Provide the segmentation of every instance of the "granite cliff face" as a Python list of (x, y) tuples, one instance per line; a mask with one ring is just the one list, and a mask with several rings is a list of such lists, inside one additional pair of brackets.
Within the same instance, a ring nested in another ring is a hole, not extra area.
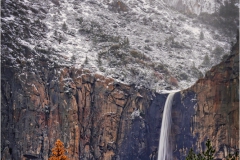
[[(163, 108), (167, 95), (155, 93), (145, 88), (138, 88), (119, 83), (112, 79), (96, 74), (92, 74), (85, 70), (56, 66), (36, 72), (14, 68), (7, 60), (2, 62), (1, 96), (1, 122), (2, 128), (1, 137), (2, 159), (48, 159), (52, 147), (57, 138), (60, 138), (64, 143), (67, 149), (67, 155), (72, 159), (156, 159)], [(201, 79), (193, 86), (187, 90), (177, 93), (174, 98), (172, 116), (173, 118), (171, 139), (173, 154), (176, 159), (183, 159), (191, 146), (198, 150), (202, 150), (206, 139), (210, 137), (217, 152), (216, 157), (221, 159), (238, 148), (239, 126), (239, 122), (238, 118), (239, 110), (238, 86), (239, 82), (238, 77), (238, 43), (233, 49), (232, 53), (225, 61), (214, 67), (206, 74), (205, 78)], [(39, 65), (45, 66), (48, 61), (39, 61)]]
[[(149, 159), (156, 160), (163, 109), (167, 94), (160, 94), (143, 87), (138, 87), (117, 82), (116, 80), (92, 73), (87, 70), (64, 66), (51, 60), (48, 56), (56, 56), (64, 62), (64, 57), (56, 54), (50, 49), (41, 48), (41, 40), (47, 37), (48, 27), (43, 22), (46, 17), (47, 9), (41, 4), (35, 5), (41, 1), (32, 1), (25, 5), (20, 1), (7, 1), (2, 2), (2, 12), (1, 73), (1, 150), (2, 160), (36, 159), (47, 160), (55, 141), (59, 138), (64, 142), (69, 158), (74, 160), (105, 159), (121, 159), (125, 160), (140, 159), (145, 160)], [(190, 147), (201, 150), (203, 142), (208, 138), (212, 140), (217, 151), (216, 157), (221, 158), (237, 148), (239, 134), (238, 107), (239, 102), (238, 91), (239, 80), (238, 76), (238, 43), (229, 58), (207, 73), (205, 78), (200, 80), (191, 88), (175, 95), (172, 113), (173, 120), (171, 137), (173, 154), (176, 159), (184, 159)], [(32, 45), (23, 40), (27, 39), (34, 40)], [(51, 0), (55, 5), (59, 5), (59, 0)]]
[(99, 75), (92, 75), (81, 70), (71, 69), (64, 68), (60, 70), (55, 69), (43, 70), (41, 79), (39, 74), (26, 72), (20, 73), (6, 65), (2, 69), (2, 135), (3, 159), (16, 159), (33, 158), (48, 159), (50, 150), (53, 146), (56, 139), (60, 138), (66, 146), (70, 159), (111, 159), (121, 152), (119, 150), (125, 135), (125, 131), (131, 126), (131, 113), (137, 109), (144, 113), (149, 108), (150, 92), (146, 90), (138, 90), (132, 87), (117, 83), (112, 79), (105, 78)]
[[(97, 74), (92, 75), (86, 71), (78, 70), (71, 68), (65, 68), (61, 69), (53, 68), (48, 70), (44, 70), (41, 74), (30, 72), (25, 72), (19, 73), (20, 70), (14, 69), (3, 63), (2, 74), (2, 130), (1, 134), (2, 140), (2, 151), (3, 159), (18, 159), (33, 158), (48, 159), (52, 147), (57, 138), (60, 138), (64, 143), (67, 149), (67, 154), (70, 159), (118, 159), (122, 157), (130, 158), (134, 156), (137, 159), (144, 159), (157, 149), (159, 135), (160, 121), (166, 95), (155, 98), (152, 92), (146, 89), (140, 89), (115, 82), (113, 79), (103, 77)], [(154, 98), (156, 105), (150, 105)], [(151, 147), (154, 143), (155, 149)]]
[(216, 158), (222, 158), (226, 156), (230, 153), (236, 152), (235, 150), (239, 145), (239, 41), (239, 37), (237, 37), (237, 44), (233, 47), (231, 55), (222, 62), (216, 66), (206, 73), (205, 78), (197, 81), (188, 91), (194, 91), (196, 94), (197, 103), (195, 107), (195, 114), (192, 118), (193, 128), (193, 135), (197, 137), (198, 140), (197, 145), (197, 149), (202, 150), (202, 144), (207, 138), (211, 139), (217, 151)]

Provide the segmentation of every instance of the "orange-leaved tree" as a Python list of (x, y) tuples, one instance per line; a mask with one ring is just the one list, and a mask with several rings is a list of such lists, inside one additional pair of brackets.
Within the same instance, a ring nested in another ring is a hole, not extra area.
[(65, 150), (63, 142), (60, 141), (62, 140), (57, 139), (56, 144), (55, 142), (55, 146), (52, 150), (52, 154), (50, 158), (48, 159), (51, 160), (69, 160), (69, 159), (65, 154)]

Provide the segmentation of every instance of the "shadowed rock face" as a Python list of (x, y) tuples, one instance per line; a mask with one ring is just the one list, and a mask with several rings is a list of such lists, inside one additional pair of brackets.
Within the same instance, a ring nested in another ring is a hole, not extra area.
[(217, 152), (215, 156), (218, 158), (222, 158), (226, 156), (230, 153), (233, 153), (239, 145), (239, 40), (237, 36), (237, 44), (233, 47), (232, 52), (229, 57), (206, 73), (205, 78), (199, 80), (189, 89), (185, 92), (193, 91), (196, 93), (197, 103), (195, 107), (195, 114), (192, 119), (193, 127), (193, 136), (197, 137), (198, 141), (195, 145), (196, 149), (203, 150), (202, 143), (208, 138), (212, 141), (215, 148)]
[[(20, 73), (15, 69), (3, 63), (2, 74), (2, 138), (3, 158), (22, 159), (28, 155), (33, 155), (46, 160), (50, 154), (50, 150), (54, 145), (54, 143), (58, 137), (63, 141), (67, 150), (67, 155), (72, 159), (118, 159), (122, 157), (128, 159), (132, 159), (132, 157), (139, 157), (136, 159), (146, 159), (151, 153), (155, 152), (158, 146), (159, 133), (162, 113), (166, 95), (158, 95), (154, 96), (152, 92), (146, 89), (140, 89), (115, 82), (113, 79), (103, 77), (97, 74), (92, 75), (86, 71), (78, 70), (73, 68), (69, 69), (65, 68), (61, 69), (52, 68), (41, 73), (24, 72)], [(130, 115), (135, 111), (140, 111), (140, 115), (134, 116)]]
[[(38, 157), (41, 159), (47, 159), (50, 154), (50, 150), (54, 145), (56, 139), (60, 138), (64, 143), (67, 149), (67, 155), (72, 159), (155, 159), (157, 155), (157, 151), (161, 124), (161, 119), (164, 105), (167, 95), (155, 94), (146, 89), (140, 89), (115, 82), (115, 81), (96, 74), (92, 75), (86, 71), (65, 68), (61, 70), (54, 68), (38, 73), (33, 73), (27, 72), (19, 73), (18, 69), (14, 69), (6, 64), (3, 64), (2, 75), (2, 138), (3, 158), (22, 159), (25, 157)], [(140, 115), (135, 116), (131, 113), (139, 111)]]

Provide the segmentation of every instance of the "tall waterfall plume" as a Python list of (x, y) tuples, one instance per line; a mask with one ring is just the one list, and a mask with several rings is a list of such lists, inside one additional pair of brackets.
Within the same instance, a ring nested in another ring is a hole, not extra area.
[(159, 144), (158, 155), (158, 160), (172, 160), (172, 155), (170, 146), (169, 141), (169, 137), (171, 130), (171, 113), (173, 98), (176, 92), (172, 92), (171, 94), (170, 92), (165, 103), (163, 115), (162, 120), (161, 131)]

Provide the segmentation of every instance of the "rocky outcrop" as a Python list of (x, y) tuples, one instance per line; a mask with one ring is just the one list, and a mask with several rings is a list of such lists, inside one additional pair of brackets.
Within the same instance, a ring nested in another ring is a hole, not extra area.
[[(63, 141), (67, 150), (67, 155), (72, 159), (149, 159), (153, 160), (157, 158), (157, 153), (162, 115), (167, 94), (157, 94), (145, 88), (139, 88), (119, 83), (112, 79), (96, 74), (92, 74), (85, 70), (72, 68), (51, 68), (33, 72), (12, 67), (3, 61), (2, 78), (2, 122), (2, 143), (1, 143), (3, 159), (24, 159), (29, 158), (48, 159), (55, 141), (59, 138)], [(174, 148), (176, 157), (182, 156), (181, 154), (186, 146), (190, 146), (193, 142), (186, 139), (190, 134), (190, 126), (184, 127), (189, 123), (191, 116), (189, 113), (195, 114), (192, 107), (196, 102), (191, 100), (196, 95), (191, 93), (183, 100), (181, 100), (181, 94), (177, 92), (173, 106), (173, 126), (172, 143), (178, 144)], [(182, 101), (190, 107), (177, 106)], [(46, 65), (46, 62), (38, 65)]]
[(1, 86), (2, 90), (2, 122), (1, 143), (3, 159), (14, 159), (16, 160), (30, 158), (48, 159), (51, 149), (58, 138), (63, 141), (67, 150), (67, 154), (70, 159), (123, 159), (120, 157), (126, 157), (126, 159), (146, 159), (151, 153), (154, 158), (158, 144), (159, 132), (162, 113), (166, 95), (158, 95), (156, 99), (150, 90), (144, 88), (140, 89), (134, 87), (119, 83), (110, 78), (106, 78), (98, 74), (93, 75), (84, 70), (71, 68), (53, 68), (45, 69), (40, 72), (31, 72), (23, 71), (3, 63), (2, 74), (2, 82)]
[(215, 156), (221, 159), (231, 153), (231, 154), (235, 152), (239, 145), (239, 42), (237, 36), (237, 44), (233, 47), (231, 55), (229, 57), (206, 73), (205, 77), (197, 81), (188, 91), (194, 91), (196, 94), (197, 103), (194, 107), (195, 111), (195, 115), (192, 117), (193, 129), (193, 136), (196, 136), (198, 140), (195, 146), (197, 150), (203, 150), (202, 143), (208, 138), (212, 141), (215, 148), (217, 152)]

